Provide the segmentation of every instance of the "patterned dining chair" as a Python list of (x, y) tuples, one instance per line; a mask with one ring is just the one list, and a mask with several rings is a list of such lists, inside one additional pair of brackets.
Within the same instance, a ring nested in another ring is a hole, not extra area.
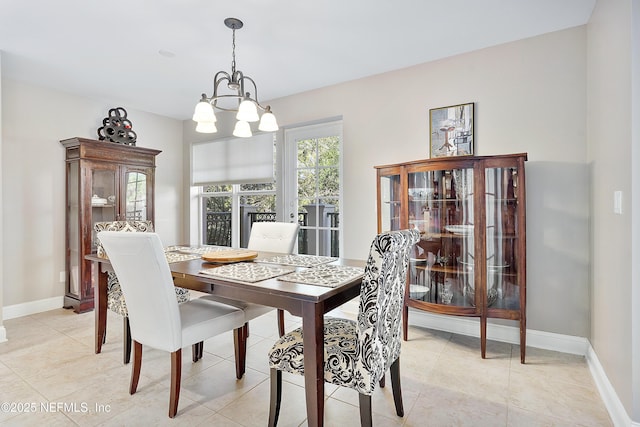
[[(114, 272), (107, 272), (107, 308), (117, 314), (123, 317), (123, 360), (124, 364), (130, 363), (131, 347), (131, 334), (127, 306), (117, 277)], [(152, 221), (148, 220), (130, 220), (124, 221), (98, 222), (94, 224), (94, 229), (96, 234), (102, 231), (141, 232), (154, 232)], [(190, 300), (190, 293), (187, 289), (176, 287), (175, 290), (178, 303), (182, 303)], [(100, 241), (96, 238), (97, 257), (108, 258)]]
[[(328, 317), (324, 321), (324, 380), (329, 383), (354, 389), (359, 393), (360, 417), (362, 426), (372, 426), (371, 396), (377, 384), (383, 380), (386, 371), (390, 370), (395, 407), (398, 416), (404, 416), (400, 382), (401, 315), (406, 284), (409, 254), (414, 244), (419, 241), (419, 232), (414, 229), (389, 232), (377, 235), (372, 242), (362, 281), (357, 321)], [(282, 387), (282, 371), (304, 375), (304, 357), (302, 327), (283, 335), (269, 351), (271, 387), (269, 426), (276, 426), (279, 415)]]

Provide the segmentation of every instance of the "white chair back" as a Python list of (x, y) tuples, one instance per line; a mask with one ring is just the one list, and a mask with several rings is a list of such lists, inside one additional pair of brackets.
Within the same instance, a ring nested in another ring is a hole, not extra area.
[(159, 236), (155, 233), (124, 233), (116, 231), (103, 231), (97, 234), (110, 260), (112, 266), (119, 280), (121, 288), (127, 303), (132, 339), (160, 350), (172, 352), (182, 348), (182, 325), (171, 273)]
[(294, 249), (298, 234), (299, 225), (296, 223), (274, 222), (254, 222), (252, 227), (247, 248), (252, 250), (273, 252), (291, 254)]

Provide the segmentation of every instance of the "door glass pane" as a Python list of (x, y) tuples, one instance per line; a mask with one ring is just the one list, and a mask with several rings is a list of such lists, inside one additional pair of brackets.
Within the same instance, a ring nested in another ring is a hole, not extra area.
[(240, 197), (240, 217), (241, 221), (240, 230), (240, 246), (246, 248), (248, 243), (253, 222), (276, 222), (276, 194), (267, 194), (263, 195), (257, 194), (255, 195), (246, 195)]
[(231, 217), (232, 199), (231, 195), (223, 195), (219, 196), (203, 197), (203, 218), (205, 218), (205, 223), (203, 239), (203, 243), (206, 245), (231, 246)]
[(340, 160), (340, 141), (337, 137), (330, 137), (306, 139), (297, 141), (297, 176), (298, 214), (303, 217), (298, 220), (301, 224), (298, 253), (331, 256), (339, 256), (339, 236)]
[(517, 249), (518, 234), (517, 217), (518, 202), (515, 189), (517, 185), (517, 168), (492, 168), (485, 171), (486, 189), (485, 197), (486, 205), (486, 231), (487, 299), (487, 306), (515, 310), (519, 309), (519, 297), (520, 291), (517, 279), (517, 269), (516, 260), (518, 256)]
[(421, 239), (415, 246), (410, 261), (410, 298), (438, 304), (471, 307), (477, 305), (474, 296), (473, 256), (474, 249), (472, 189), (473, 169), (452, 169), (454, 170), (416, 172), (408, 174), (408, 204), (409, 226), (420, 231)]
[(126, 193), (125, 218), (128, 220), (147, 220), (147, 179), (146, 174), (139, 172), (127, 172), (126, 177)]

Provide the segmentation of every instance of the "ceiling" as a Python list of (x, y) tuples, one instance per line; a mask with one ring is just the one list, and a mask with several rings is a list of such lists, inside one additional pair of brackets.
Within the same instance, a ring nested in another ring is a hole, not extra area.
[[(106, 101), (130, 109), (138, 109), (178, 119), (189, 119), (202, 92), (211, 95), (214, 74), (221, 70), (231, 72), (231, 31), (223, 23), (225, 17), (235, 17), (244, 21), (244, 27), (236, 32), (236, 67), (256, 81), (260, 100), (268, 100), (418, 64), (511, 41), (586, 24), (597, 0), (236, 0), (232, 1), (176, 0), (137, 1), (127, 0), (2, 0), (0, 8), (0, 44), (3, 77)], [(399, 83), (399, 90), (407, 90)]]

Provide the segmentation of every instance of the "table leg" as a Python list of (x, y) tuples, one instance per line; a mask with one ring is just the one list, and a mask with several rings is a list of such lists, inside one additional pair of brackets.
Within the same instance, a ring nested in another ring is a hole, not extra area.
[(95, 327), (95, 354), (101, 353), (101, 349), (106, 333), (107, 299), (107, 273), (101, 270), (99, 263), (95, 262), (94, 261), (92, 270), (93, 280), (95, 288), (94, 291), (94, 305)]
[(304, 354), (305, 386), (308, 426), (313, 427), (323, 426), (324, 406), (324, 338), (323, 340), (324, 328), (323, 309), (322, 304), (305, 303), (303, 307), (303, 336)]

